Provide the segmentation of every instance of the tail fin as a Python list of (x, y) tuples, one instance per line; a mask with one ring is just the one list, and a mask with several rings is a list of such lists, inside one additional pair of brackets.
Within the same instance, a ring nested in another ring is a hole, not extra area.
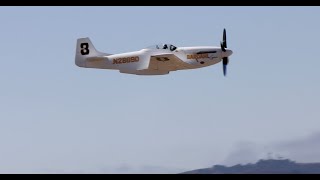
[(98, 57), (110, 55), (112, 54), (102, 53), (96, 50), (89, 38), (79, 38), (78, 40), (77, 38), (76, 55), (75, 60), (75, 64), (80, 67), (85, 67), (86, 62), (85, 62), (87, 58), (92, 57)]

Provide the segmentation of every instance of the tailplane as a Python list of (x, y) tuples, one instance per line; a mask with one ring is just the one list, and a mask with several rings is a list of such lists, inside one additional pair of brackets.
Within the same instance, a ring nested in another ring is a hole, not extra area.
[(75, 64), (80, 67), (85, 67), (86, 62), (85, 62), (87, 58), (94, 57), (99, 57), (111, 55), (112, 54), (104, 53), (100, 52), (96, 50), (89, 38), (79, 38), (78, 40), (77, 38), (76, 55), (75, 60)]

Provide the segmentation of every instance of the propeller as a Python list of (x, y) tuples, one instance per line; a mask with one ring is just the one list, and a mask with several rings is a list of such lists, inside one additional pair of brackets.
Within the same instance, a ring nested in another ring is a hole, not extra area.
[(229, 61), (228, 57), (223, 57), (223, 72), (225, 77), (227, 73), (227, 66)]
[[(227, 41), (226, 36), (226, 31), (224, 28), (223, 35), (223, 40), (220, 44), (221, 46), (221, 50), (224, 52), (228, 51), (226, 50), (227, 46), (227, 42), (225, 41)], [(229, 58), (227, 57), (223, 57), (222, 59), (223, 63), (222, 61), (223, 67), (223, 71), (225, 77), (227, 73), (227, 66), (229, 62)]]
[(226, 39), (227, 41), (226, 36), (226, 29), (224, 29), (223, 34), (223, 41), (221, 43), (221, 48), (222, 46), (224, 53), (226, 51), (225, 48), (227, 48), (227, 44)]

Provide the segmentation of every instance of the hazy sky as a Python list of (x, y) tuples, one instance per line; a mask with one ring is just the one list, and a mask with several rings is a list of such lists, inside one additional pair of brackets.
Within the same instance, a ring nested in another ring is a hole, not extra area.
[[(320, 138), (308, 138), (320, 132), (320, 68), (319, 47), (320, 38), (320, 7), (0, 7), (1, 32), (0, 37), (1, 60), (0, 73), (0, 173), (153, 173), (175, 173), (220, 164), (231, 165), (267, 157), (268, 152), (278, 153), (285, 157), (300, 161), (320, 161), (320, 152), (313, 151), (313, 157), (304, 157), (312, 147), (300, 148), (299, 143), (303, 145), (311, 145)], [(77, 38), (90, 37), (96, 49), (109, 53), (118, 53), (137, 50), (161, 42), (173, 44), (177, 46), (218, 45), (222, 38), (223, 27), (227, 29), (228, 47), (234, 52), (230, 59), (227, 78), (223, 76), (221, 63), (210, 67), (186, 71), (178, 71), (162, 76), (141, 76), (122, 74), (117, 71), (79, 68), (74, 63), (76, 43)], [(258, 145), (259, 153), (246, 159), (242, 152), (256, 151)]]

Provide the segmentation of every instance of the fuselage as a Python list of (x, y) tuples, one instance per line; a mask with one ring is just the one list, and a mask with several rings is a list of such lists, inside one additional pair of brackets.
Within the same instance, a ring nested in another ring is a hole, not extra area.
[(135, 64), (140, 63), (143, 61), (150, 61), (150, 57), (151, 57), (155, 54), (172, 54), (181, 60), (184, 64), (183, 66), (177, 66), (169, 71), (200, 68), (208, 66), (213, 65), (221, 61), (222, 57), (229, 56), (232, 54), (232, 51), (227, 49), (227, 51), (223, 52), (220, 47), (208, 46), (199, 46), (197, 47), (181, 47), (177, 48), (173, 51), (169, 49), (142, 49), (138, 51), (116, 54), (100, 57), (94, 57), (86, 62), (86, 67), (91, 68), (114, 69), (122, 71), (128, 71), (128, 73), (136, 74), (138, 73), (142, 75), (144, 71), (147, 74), (158, 74), (158, 73), (162, 74), (162, 72), (156, 72), (156, 70), (147, 69), (130, 71), (131, 69), (135, 69)]

